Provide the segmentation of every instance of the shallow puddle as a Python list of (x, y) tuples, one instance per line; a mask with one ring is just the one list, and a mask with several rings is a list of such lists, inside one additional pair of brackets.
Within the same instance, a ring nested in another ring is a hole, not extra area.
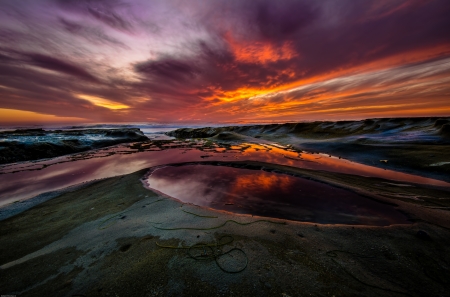
[(149, 187), (184, 202), (206, 207), (238, 213), (326, 224), (341, 224), (385, 226), (393, 224), (408, 223), (407, 218), (392, 206), (384, 204), (348, 190), (331, 186), (327, 184), (303, 178), (285, 174), (221, 166), (201, 165), (185, 165), (183, 166), (170, 166), (154, 169), (147, 181)]

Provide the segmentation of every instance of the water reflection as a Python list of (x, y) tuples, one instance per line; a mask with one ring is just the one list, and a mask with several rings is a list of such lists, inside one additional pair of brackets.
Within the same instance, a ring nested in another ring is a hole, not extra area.
[(449, 183), (429, 178), (407, 174), (360, 164), (321, 154), (315, 154), (300, 152), (287, 148), (266, 144), (254, 144), (246, 143), (234, 146), (220, 145), (203, 141), (199, 142), (193, 141), (182, 142), (178, 141), (150, 141), (152, 142), (116, 146), (47, 160), (9, 164), (0, 166), (0, 206), (17, 200), (26, 199), (44, 192), (56, 190), (87, 181), (131, 173), (138, 170), (164, 164), (201, 161), (209, 160), (214, 161), (259, 161), (302, 168), (384, 178), (397, 181), (435, 185), (439, 186), (450, 187)]
[(386, 226), (391, 224), (408, 223), (406, 217), (391, 206), (370, 199), (350, 191), (307, 179), (269, 172), (220, 166), (198, 165), (186, 165), (184, 166), (168, 166), (160, 168), (152, 172), (148, 179), (149, 187), (187, 203), (238, 213), (326, 224), (341, 224)]

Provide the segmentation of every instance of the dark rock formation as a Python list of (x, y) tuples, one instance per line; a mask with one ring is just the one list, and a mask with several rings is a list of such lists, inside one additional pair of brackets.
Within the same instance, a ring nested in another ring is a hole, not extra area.
[[(0, 132), (0, 139), (4, 139), (0, 143), (0, 164), (49, 158), (86, 151), (92, 149), (105, 147), (122, 143), (145, 141), (149, 139), (137, 128), (128, 128), (124, 129), (96, 129), (74, 130), (63, 130), (45, 131), (42, 129), (30, 129)], [(39, 137), (36, 141), (27, 137), (27, 136)], [(14, 141), (7, 141), (13, 137)], [(92, 138), (89, 136), (97, 136)]]
[(335, 122), (327, 121), (305, 122), (293, 123), (239, 126), (233, 126), (212, 128), (210, 127), (193, 129), (189, 128), (178, 129), (173, 131), (167, 132), (167, 135), (179, 138), (208, 138), (226, 132), (233, 132), (253, 137), (270, 134), (290, 134), (298, 137), (316, 139), (327, 139), (357, 135), (383, 133), (397, 130), (402, 131), (427, 130), (430, 134), (439, 135), (447, 137), (450, 123), (450, 118), (441, 118), (420, 117), (416, 118), (391, 118), (369, 119), (358, 121), (339, 121)]
[(211, 137), (223, 131), (229, 131), (229, 130), (234, 127), (214, 128), (209, 127), (205, 128), (183, 128), (172, 131), (166, 133), (167, 135), (179, 138), (206, 138)]
[(450, 138), (450, 123), (448, 123), (443, 125), (442, 125), (440, 129), (439, 130), (439, 134), (444, 137), (449, 138)]
[[(168, 135), (179, 138), (209, 138), (214, 141), (239, 140), (239, 137), (248, 136), (270, 141), (285, 145), (290, 144), (295, 149), (313, 152), (319, 152), (342, 157), (360, 163), (429, 177), (449, 181), (450, 166), (447, 162), (450, 158), (450, 117), (419, 117), (417, 118), (387, 118), (369, 119), (358, 121), (326, 121), (238, 126), (232, 126), (216, 128), (179, 129), (167, 133)], [(380, 163), (380, 160), (390, 160), (386, 163)]]
[(242, 140), (244, 137), (241, 135), (234, 132), (224, 131), (225, 132), (221, 132), (212, 137), (214, 139), (228, 141), (238, 140)]
[(440, 128), (441, 127), (445, 124), (446, 124), (450, 123), (450, 120), (448, 119), (444, 119), (440, 118), (436, 120), (434, 124), (434, 127)]
[(42, 136), (46, 135), (46, 131), (41, 128), (38, 128), (34, 129), (17, 129), (13, 131), (6, 131), (0, 132), (0, 137), (7, 135), (22, 136)]

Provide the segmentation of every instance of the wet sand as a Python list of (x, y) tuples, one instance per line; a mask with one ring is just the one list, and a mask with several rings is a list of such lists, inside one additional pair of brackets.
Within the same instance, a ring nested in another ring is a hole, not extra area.
[[(20, 214), (0, 222), (0, 258), (1, 268), (0, 293), (5, 294), (19, 294), (23, 296), (302, 296), (445, 296), (449, 285), (450, 241), (450, 193), (440, 187), (398, 182), (376, 178), (296, 168), (283, 165), (241, 161), (247, 165), (262, 166), (296, 174), (367, 195), (382, 202), (393, 204), (409, 218), (413, 224), (395, 225), (384, 227), (316, 224), (229, 213), (182, 203), (164, 195), (146, 189), (142, 183), (146, 170), (95, 182), (42, 203)], [(214, 246), (189, 249), (185, 248), (197, 244), (208, 244)]]

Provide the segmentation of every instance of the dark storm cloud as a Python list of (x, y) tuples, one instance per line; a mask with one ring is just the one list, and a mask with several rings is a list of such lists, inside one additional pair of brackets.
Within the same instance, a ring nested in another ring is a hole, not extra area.
[[(72, 96), (68, 91), (76, 86), (70, 79), (56, 75), (43, 75), (39, 72), (10, 65), (0, 65), (0, 77), (3, 84), (8, 86), (8, 88), (0, 88), (3, 108), (7, 108), (18, 109), (18, 105), (22, 105), (22, 109), (27, 110), (46, 113), (50, 110), (56, 111), (60, 114), (66, 116), (75, 116), (84, 110), (80, 100)], [(58, 84), (58, 88), (54, 87)], [(18, 99), (21, 102), (18, 104)]]
[(130, 32), (134, 29), (127, 9), (128, 6), (125, 2), (113, 0), (56, 0), (57, 3), (66, 10), (86, 15), (98, 21), (103, 23), (112, 28), (122, 31)]
[(319, 11), (316, 7), (313, 7), (313, 2), (293, 1), (257, 1), (252, 3), (255, 7), (250, 8), (254, 21), (262, 36), (268, 39), (273, 40), (287, 38), (293, 35), (301, 29), (307, 26), (317, 19)]
[(74, 35), (80, 36), (91, 42), (95, 44), (104, 44), (124, 48), (129, 48), (125, 44), (114, 38), (106, 34), (102, 29), (83, 25), (79, 23), (71, 21), (61, 18), (59, 21), (64, 29), (68, 32)]
[(116, 13), (115, 12), (108, 9), (103, 8), (98, 8), (88, 7), (87, 9), (92, 16), (98, 20), (112, 27), (117, 29), (126, 31), (130, 31), (132, 27), (131, 24), (121, 17)]
[(33, 65), (46, 69), (55, 71), (74, 76), (87, 81), (97, 83), (101, 83), (97, 78), (81, 67), (65, 61), (52, 57), (40, 54), (25, 54), (30, 60)]
[[(91, 85), (92, 81), (97, 82), (96, 78), (81, 68), (57, 59), (37, 54), (24, 53), (8, 49), (0, 48), (0, 54), (2, 58), (0, 66), (0, 88), (1, 108), (17, 109), (67, 117), (83, 117), (87, 116), (92, 119), (109, 121), (120, 119), (120, 115), (115, 114), (106, 108), (97, 106), (85, 100), (79, 98), (76, 94), (90, 94), (113, 99), (114, 95), (122, 100), (127, 97), (127, 92), (115, 86), (95, 83)], [(42, 67), (56, 72), (43, 72), (38, 69)], [(40, 67), (32, 68), (27, 66), (36, 64)]]
[(183, 80), (192, 78), (197, 74), (198, 70), (193, 63), (190, 64), (180, 60), (172, 59), (163, 59), (156, 61), (146, 62), (140, 63), (135, 66), (135, 70), (139, 73), (141, 73), (157, 77), (160, 77), (171, 80)]

